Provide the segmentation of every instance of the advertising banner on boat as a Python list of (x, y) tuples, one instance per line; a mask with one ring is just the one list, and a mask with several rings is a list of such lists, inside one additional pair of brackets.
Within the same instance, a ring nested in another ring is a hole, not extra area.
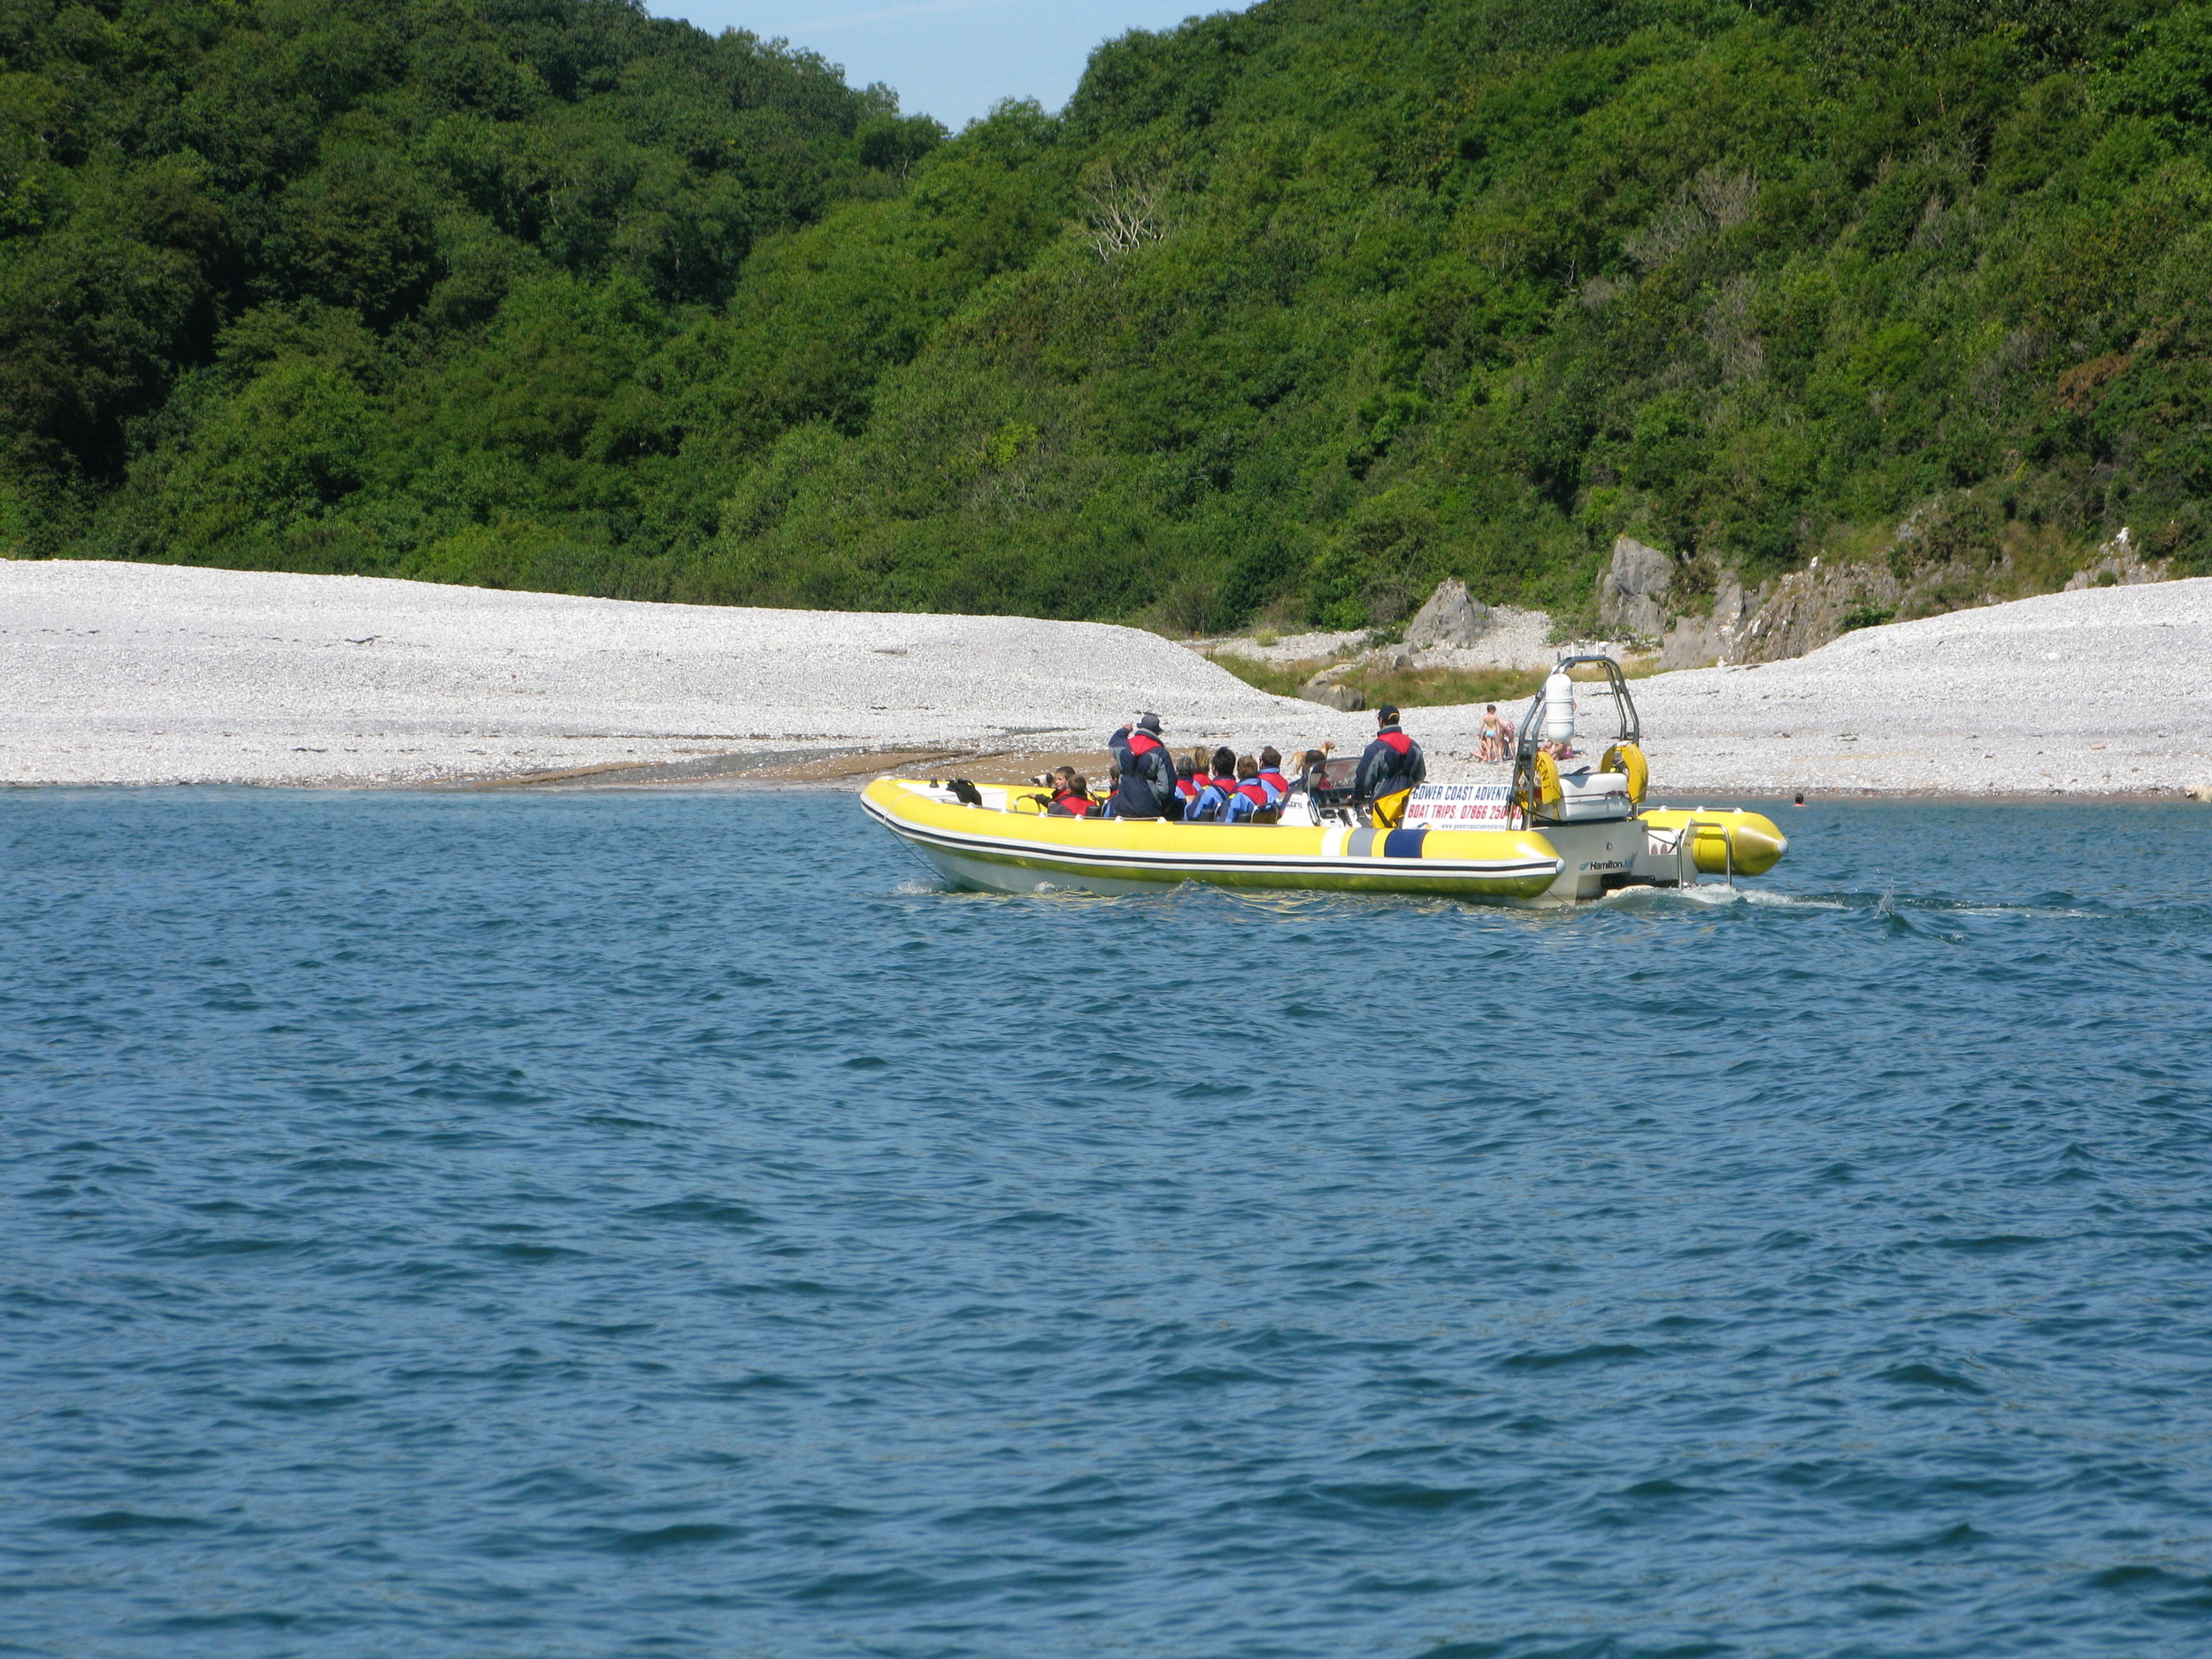
[(1409, 826), (1424, 824), (1438, 827), (1471, 828), (1505, 828), (1508, 823), (1509, 785), (1502, 783), (1488, 784), (1426, 784), (1413, 791), (1404, 821)]

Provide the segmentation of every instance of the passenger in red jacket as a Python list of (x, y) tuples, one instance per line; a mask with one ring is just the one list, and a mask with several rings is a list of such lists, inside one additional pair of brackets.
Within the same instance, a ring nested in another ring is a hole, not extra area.
[(1281, 756), (1274, 747), (1263, 748), (1258, 757), (1258, 780), (1269, 794), (1271, 803), (1279, 806), (1288, 793), (1291, 785), (1281, 771)]
[(1279, 818), (1276, 801), (1261, 780), (1259, 764), (1248, 755), (1237, 761), (1238, 782), (1221, 810), (1222, 821), (1233, 823), (1273, 823)]
[(1187, 809), (1203, 786), (1196, 778), (1196, 768), (1192, 757), (1187, 757), (1177, 762), (1177, 794), (1185, 804)]
[(1187, 821), (1217, 822), (1225, 816), (1225, 808), (1234, 791), (1236, 758), (1233, 751), (1225, 747), (1215, 749), (1210, 775), (1186, 813)]
[(1071, 768), (1063, 766), (1055, 771), (1056, 788), (1047, 810), (1047, 816), (1090, 817), (1094, 804), (1089, 796), (1087, 780)]
[(1214, 780), (1209, 753), (1202, 749), (1193, 750), (1187, 764), (1191, 787), (1186, 800), (1195, 801)]

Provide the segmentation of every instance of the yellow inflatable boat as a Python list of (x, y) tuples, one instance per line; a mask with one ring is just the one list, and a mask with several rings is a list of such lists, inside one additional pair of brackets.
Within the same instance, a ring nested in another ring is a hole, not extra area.
[[(1120, 895), (1192, 880), (1239, 887), (1425, 895), (1519, 904), (1586, 901), (1626, 886), (1694, 886), (1702, 876), (1756, 877), (1774, 866), (1788, 843), (1772, 820), (1753, 811), (1644, 807), (1645, 765), (1632, 700), (1616, 664), (1601, 657), (1572, 659), (1555, 669), (1524, 719), (1511, 782), (1433, 785), (1414, 791), (1400, 826), (1379, 827), (1350, 797), (1349, 762), (1333, 762), (1294, 788), (1276, 824), (1217, 824), (1045, 816), (1037, 788), (976, 786), (964, 781), (879, 779), (863, 794), (863, 810), (957, 887), (1014, 894), (1062, 888)], [(1601, 664), (1617, 713), (1617, 736), (1598, 769), (1563, 772), (1545, 744), (1566, 748), (1576, 729), (1571, 669)]]

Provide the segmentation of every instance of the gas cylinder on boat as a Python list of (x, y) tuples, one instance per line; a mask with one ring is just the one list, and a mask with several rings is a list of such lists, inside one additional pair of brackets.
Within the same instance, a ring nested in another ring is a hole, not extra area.
[(1551, 742), (1570, 741), (1575, 734), (1575, 714), (1572, 682), (1563, 671), (1555, 670), (1546, 679), (1542, 689), (1543, 706), (1540, 735), (1544, 741)]

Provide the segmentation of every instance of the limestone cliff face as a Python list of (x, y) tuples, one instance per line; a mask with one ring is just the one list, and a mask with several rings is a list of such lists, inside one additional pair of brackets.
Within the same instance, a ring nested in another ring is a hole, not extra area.
[(2170, 565), (2145, 561), (2132, 543), (2129, 528), (2124, 526), (2116, 536), (2099, 549), (2100, 557), (2096, 563), (2070, 578), (2063, 591), (2072, 592), (2093, 587), (2130, 586), (2170, 579)]
[(1763, 663), (1802, 656), (1868, 620), (1887, 621), (1898, 614), (1906, 587), (1889, 570), (1860, 565), (1824, 565), (1816, 558), (1805, 571), (1790, 573), (1762, 591), (1761, 602), (1739, 628), (1736, 653), (1727, 660), (1740, 663)]
[(1624, 534), (1616, 539), (1609, 565), (1599, 581), (1599, 620), (1606, 634), (1655, 641), (1666, 632), (1667, 612), (1665, 602), (1675, 575), (1674, 561), (1667, 554)]
[(1662, 645), (1660, 667), (1664, 670), (1707, 665), (1717, 662), (1742, 662), (1740, 640), (1759, 603), (1759, 595), (1747, 595), (1734, 572), (1727, 572), (1720, 577), (1710, 614), (1678, 616), (1668, 629)]
[[(1981, 566), (1949, 562), (1919, 569), (1904, 580), (1885, 565), (1814, 560), (1806, 568), (1747, 592), (1733, 573), (1723, 573), (1710, 610), (1672, 615), (1664, 628), (1659, 665), (1663, 671), (1720, 664), (1747, 664), (1776, 661), (1803, 656), (1854, 628), (1990, 603), (2018, 595), (2008, 590), (2009, 564)], [(2099, 549), (2099, 560), (2067, 582), (2067, 590), (2168, 580), (2169, 567), (2142, 560), (2124, 528)]]

